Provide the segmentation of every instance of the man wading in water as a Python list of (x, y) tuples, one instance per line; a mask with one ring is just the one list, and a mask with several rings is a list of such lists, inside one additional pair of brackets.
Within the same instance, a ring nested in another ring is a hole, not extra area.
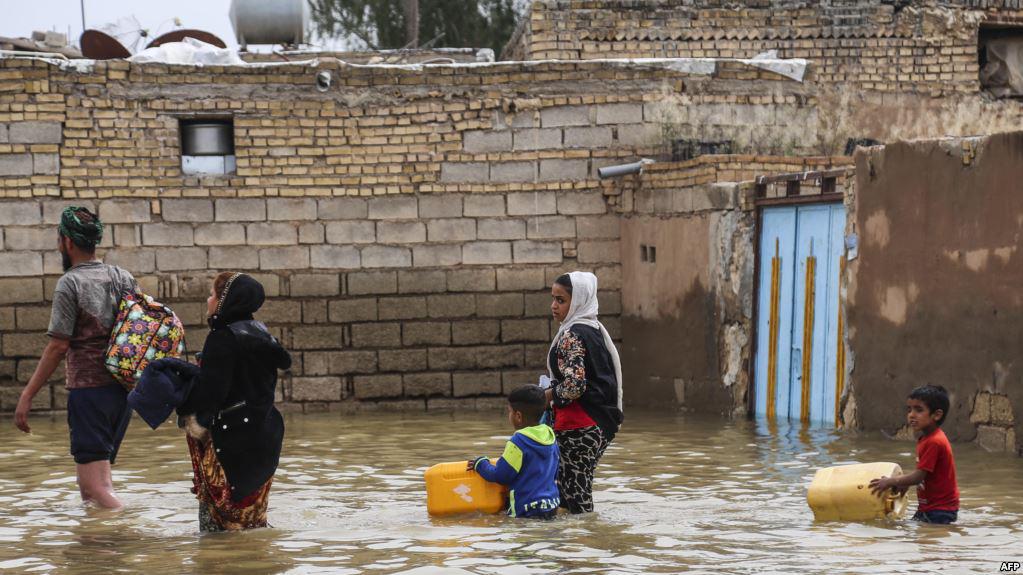
[(58, 230), (58, 248), (61, 254), (65, 273), (58, 282), (54, 293), (51, 318), (47, 334), (50, 338), (34, 373), (21, 394), (15, 413), (15, 424), (22, 431), (29, 433), (28, 417), (32, 400), (66, 356), (66, 386), (69, 391), (67, 401), (71, 453), (76, 463), (77, 480), (83, 500), (112, 510), (123, 506), (112, 490), (111, 468), (128, 425), (131, 413), (126, 401), (127, 393), (123, 386), (115, 381), (107, 370), (104, 361), (121, 293), (137, 288), (134, 278), (125, 270), (104, 264), (96, 258), (95, 249), (102, 239), (103, 226), (98, 217), (85, 208), (69, 207), (63, 211)]

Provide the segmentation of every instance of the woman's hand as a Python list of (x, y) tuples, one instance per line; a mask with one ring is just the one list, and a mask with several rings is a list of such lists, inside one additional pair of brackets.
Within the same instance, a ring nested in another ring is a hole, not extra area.
[(184, 417), (184, 429), (187, 435), (200, 442), (205, 443), (210, 440), (209, 430), (198, 423), (196, 416), (193, 414)]

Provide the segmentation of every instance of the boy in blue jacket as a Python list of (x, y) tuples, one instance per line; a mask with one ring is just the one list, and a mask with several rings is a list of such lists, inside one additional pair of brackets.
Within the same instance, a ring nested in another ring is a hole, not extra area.
[(468, 468), (473, 469), (487, 481), (499, 483), (510, 488), (508, 514), (513, 517), (553, 518), (560, 503), (559, 492), (555, 482), (559, 461), (559, 452), (553, 429), (548, 425), (539, 422), (546, 407), (544, 390), (537, 385), (527, 385), (516, 389), (509, 394), (508, 419), (516, 431), (506, 444), (504, 452), (495, 465), (486, 457), (479, 457), (468, 462)]

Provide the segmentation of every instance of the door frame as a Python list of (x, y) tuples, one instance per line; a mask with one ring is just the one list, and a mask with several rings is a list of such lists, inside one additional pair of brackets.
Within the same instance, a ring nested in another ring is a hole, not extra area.
[[(750, 360), (747, 367), (748, 389), (746, 405), (747, 416), (750, 420), (756, 417), (757, 386), (756, 373), (760, 289), (761, 243), (761, 234), (763, 226), (763, 207), (844, 203), (845, 191), (837, 191), (837, 177), (852, 176), (852, 167), (828, 170), (785, 174), (770, 176), (758, 176), (755, 180), (754, 207), (756, 211), (753, 239), (754, 261), (752, 315), (750, 334), (751, 343)], [(804, 181), (816, 181), (820, 183), (820, 192), (815, 194), (801, 194), (800, 184)], [(769, 185), (782, 182), (786, 184), (785, 195), (768, 197), (767, 193)]]

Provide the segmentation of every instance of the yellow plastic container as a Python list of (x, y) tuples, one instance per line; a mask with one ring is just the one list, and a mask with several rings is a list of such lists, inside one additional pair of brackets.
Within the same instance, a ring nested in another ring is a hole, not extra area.
[[(467, 465), (465, 461), (436, 464), (424, 473), (427, 493), (427, 510), (430, 515), (441, 516), (475, 512), (490, 513), (498, 513), (506, 509), (506, 499), (507, 487), (486, 481), (477, 472), (466, 469)], [(496, 464), (497, 459), (491, 459), (491, 463)]]
[(897, 518), (902, 516), (907, 506), (907, 498), (906, 493), (899, 495), (892, 490), (879, 496), (872, 493), (869, 486), (871, 480), (882, 476), (889, 477), (903, 473), (899, 464), (884, 462), (870, 463), (836, 466), (818, 470), (808, 490), (807, 499), (817, 521), (860, 521), (884, 518)]

